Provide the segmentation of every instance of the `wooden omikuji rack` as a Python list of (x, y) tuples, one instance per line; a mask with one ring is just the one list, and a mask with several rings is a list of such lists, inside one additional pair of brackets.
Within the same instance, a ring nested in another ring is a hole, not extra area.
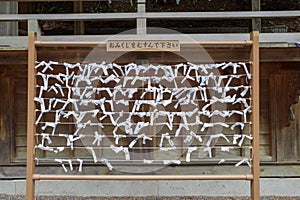
[(251, 71), (252, 77), (251, 83), (252, 91), (252, 109), (251, 118), (252, 126), (251, 133), (253, 137), (252, 144), (252, 156), (253, 154), (251, 173), (247, 174), (231, 175), (63, 175), (41, 174), (35, 174), (35, 137), (36, 127), (35, 122), (36, 118), (34, 98), (36, 94), (35, 86), (36, 88), (35, 64), (37, 57), (37, 47), (52, 46), (75, 46), (79, 47), (86, 46), (94, 46), (100, 43), (94, 42), (49, 42), (37, 41), (37, 37), (35, 32), (29, 32), (28, 35), (28, 98), (27, 123), (27, 153), (26, 186), (26, 199), (33, 200), (35, 195), (35, 181), (38, 180), (249, 180), (251, 189), (251, 200), (258, 200), (260, 197), (260, 184), (259, 143), (259, 32), (251, 32), (249, 41), (235, 41), (213, 42), (201, 42), (200, 45), (213, 46), (223, 45), (230, 46), (251, 46), (250, 56), (250, 60), (252, 63)]

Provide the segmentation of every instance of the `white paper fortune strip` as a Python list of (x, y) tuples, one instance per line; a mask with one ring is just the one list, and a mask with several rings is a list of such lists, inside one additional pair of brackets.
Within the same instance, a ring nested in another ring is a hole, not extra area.
[[(68, 148), (74, 151), (78, 148), (75, 141), (83, 139), (91, 138), (90, 142), (86, 147), (90, 152), (94, 163), (102, 162), (112, 171), (113, 167), (108, 158), (98, 158), (96, 148), (101, 150), (108, 148), (117, 154), (123, 152), (125, 161), (131, 160), (130, 153), (137, 147), (153, 145), (162, 154), (174, 152), (178, 149), (183, 149), (186, 162), (191, 162), (191, 153), (197, 150), (207, 152), (208, 158), (213, 158), (213, 149), (221, 137), (227, 142), (225, 146), (219, 146), (223, 153), (233, 151), (237, 148), (243, 148), (245, 144), (245, 139), (252, 140), (253, 138), (249, 132), (242, 133), (251, 125), (249, 114), (251, 110), (251, 86), (247, 85), (251, 77), (248, 67), (248, 63), (241, 62), (237, 63), (230, 62), (226, 63), (199, 65), (190, 63), (173, 66), (156, 65), (140, 66), (132, 63), (124, 66), (103, 63), (99, 64), (94, 63), (83, 65), (79, 63), (74, 64), (42, 61), (35, 66), (37, 73), (37, 95), (34, 99), (37, 106), (37, 117), (35, 125), (40, 127), (41, 132), (35, 148), (45, 151), (61, 152)], [(69, 172), (66, 165), (73, 171), (72, 159), (54, 159), (61, 164), (65, 172)], [(53, 137), (60, 137), (65, 138), (66, 144), (62, 146), (55, 145)], [(70, 125), (74, 125), (74, 131), (70, 133), (61, 133), (62, 127)], [(162, 164), (180, 164), (181, 160), (173, 159), (162, 160)], [(235, 165), (235, 167), (245, 163), (251, 166), (251, 159), (244, 158)], [(105, 146), (104, 138), (113, 138), (111, 146)], [(76, 158), (79, 164), (79, 172), (82, 172), (83, 159)], [(161, 130), (154, 134), (149, 133), (148, 127), (154, 128)], [(143, 159), (143, 164), (152, 164), (155, 160)], [(108, 125), (112, 127), (109, 133), (106, 132)], [(222, 158), (217, 164), (225, 162)], [(233, 107), (227, 110), (227, 105)], [(177, 142), (180, 137), (183, 141)], [(222, 109), (219, 105), (224, 105)], [(184, 109), (189, 106), (189, 110)]]

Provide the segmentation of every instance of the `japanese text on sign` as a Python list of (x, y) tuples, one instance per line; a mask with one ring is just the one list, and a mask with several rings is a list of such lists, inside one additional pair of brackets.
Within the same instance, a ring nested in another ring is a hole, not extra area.
[(108, 40), (107, 43), (107, 51), (180, 51), (180, 44), (178, 40)]

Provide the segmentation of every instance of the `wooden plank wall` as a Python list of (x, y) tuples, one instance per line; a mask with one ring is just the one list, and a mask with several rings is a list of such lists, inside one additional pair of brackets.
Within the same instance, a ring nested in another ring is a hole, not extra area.
[[(6, 86), (10, 85), (11, 88), (4, 90), (5, 87), (2, 87), (1, 94), (2, 99), (1, 102), (2, 107), (6, 109), (10, 109), (5, 105), (10, 105), (11, 109), (10, 113), (13, 113), (11, 117), (7, 116), (7, 117), (11, 124), (11, 130), (9, 127), (5, 129), (1, 128), (2, 135), (7, 134), (12, 138), (8, 140), (6, 138), (6, 142), (14, 144), (13, 152), (10, 152), (10, 155), (18, 161), (22, 161), (22, 158), (26, 157), (26, 106), (27, 87), (26, 82), (27, 80), (26, 75), (21, 73), (20, 67), (16, 66), (17, 67), (10, 67), (9, 72), (5, 73), (6, 78), (1, 80), (1, 85)], [(262, 109), (261, 110), (261, 133), (260, 137), (261, 141), (261, 155), (266, 160), (270, 160), (272, 154), (271, 151), (271, 139), (270, 122), (269, 115), (270, 111), (267, 105), (269, 103), (267, 99), (262, 99), (261, 104)], [(267, 78), (263, 76), (261, 79), (262, 87), (261, 91), (261, 95), (264, 96), (269, 90)], [(2, 113), (9, 113), (4, 110)], [(27, 71), (23, 67), (23, 72)], [(6, 99), (10, 96), (11, 100)], [(81, 154), (85, 152), (77, 152)], [(167, 64), (173, 64), (172, 62)], [(4, 120), (4, 117), (0, 118)]]
[(0, 76), (0, 103), (1, 101), (0, 108), (0, 145), (1, 149), (0, 154), (1, 164), (8, 164), (11, 160), (11, 156), (10, 158), (11, 153), (10, 149), (12, 145), (11, 143), (12, 139), (11, 137), (12, 129), (11, 121), (12, 113), (12, 109), (8, 106), (10, 101), (11, 96), (7, 94), (9, 94), (10, 86), (9, 82), (9, 78), (4, 77)]
[[(265, 62), (261, 64), (261, 91), (260, 89), (261, 100), (260, 104), (261, 108), (260, 140), (261, 158), (262, 162), (272, 161), (283, 162), (287, 164), (297, 162), (300, 158), (300, 146), (299, 142), (300, 137), (299, 106), (299, 101), (300, 81), (299, 62), (286, 62), (282, 63), (276, 62)], [(0, 144), (1, 148), (0, 155), (0, 165), (5, 165), (21, 163), (24, 167), (26, 151), (26, 98), (27, 94), (26, 90), (27, 74), (26, 65), (0, 65), (0, 85)], [(268, 175), (275, 175), (280, 172), (269, 166), (267, 170)], [(281, 168), (282, 172), (289, 174), (298, 171), (286, 172)], [(156, 60), (161, 60), (160, 55), (156, 54)], [(164, 58), (170, 58), (170, 55), (163, 54)], [(85, 152), (77, 152), (80, 154), (85, 154)]]
[(272, 131), (274, 138), (273, 144), (274, 144), (276, 160), (280, 162), (295, 162), (300, 159), (299, 142), (300, 129), (299, 118), (297, 118), (299, 111), (300, 78), (300, 67), (299, 63), (282, 63), (282, 65), (274, 64), (272, 65), (279, 68), (276, 73), (273, 72), (270, 76), (270, 88), (272, 89), (270, 99), (273, 99), (270, 104), (272, 112), (272, 118), (271, 123)]
[[(16, 158), (26, 158), (26, 113), (27, 104), (26, 100), (27, 94), (26, 90), (27, 88), (26, 66), (7, 66), (0, 66), (0, 75), (1, 79), (0, 84), (1, 84), (0, 91), (0, 113), (1, 125), (0, 129), (1, 133), (1, 142), (4, 141), (3, 145), (1, 144), (1, 152), (4, 156), (0, 156), (1, 164), (9, 164), (15, 161)], [(2, 147), (4, 150), (3, 152)]]
[(13, 94), (15, 99), (14, 104), (15, 115), (14, 119), (15, 135), (15, 157), (18, 158), (22, 158), (26, 156), (26, 139), (27, 141), (26, 132), (26, 127), (27, 119), (26, 121), (27, 107), (27, 102), (23, 100), (25, 100), (27, 96), (27, 91), (26, 93), (27, 87), (27, 79), (28, 78), (24, 77), (22, 78), (14, 79), (14, 86), (15, 84), (14, 90), (14, 94)]

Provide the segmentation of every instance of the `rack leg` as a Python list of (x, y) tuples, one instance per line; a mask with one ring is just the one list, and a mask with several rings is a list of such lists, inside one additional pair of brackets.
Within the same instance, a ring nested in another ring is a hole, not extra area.
[(253, 42), (253, 44), (251, 52), (251, 61), (253, 62), (252, 71), (253, 76), (252, 80), (253, 94), (252, 96), (253, 100), (253, 108), (251, 118), (252, 123), (253, 121), (252, 129), (253, 141), (252, 139), (253, 155), (253, 165), (252, 169), (253, 179), (251, 182), (251, 199), (254, 200), (259, 200), (260, 198), (260, 157), (259, 159), (260, 154), (259, 147), (260, 147), (259, 140), (260, 133), (259, 124), (259, 119), (260, 115), (259, 110), (259, 32), (255, 31), (251, 33), (251, 39)]
[(35, 186), (35, 180), (33, 179), (33, 175), (35, 171), (35, 155), (34, 151), (35, 141), (34, 134), (35, 136), (35, 105), (34, 101), (35, 93), (35, 82), (36, 84), (35, 76), (35, 72), (34, 68), (36, 59), (36, 50), (35, 46), (36, 34), (35, 32), (29, 32), (28, 35), (28, 91), (28, 95), (27, 118), (27, 154), (26, 177), (26, 199), (29, 200), (34, 200)]

